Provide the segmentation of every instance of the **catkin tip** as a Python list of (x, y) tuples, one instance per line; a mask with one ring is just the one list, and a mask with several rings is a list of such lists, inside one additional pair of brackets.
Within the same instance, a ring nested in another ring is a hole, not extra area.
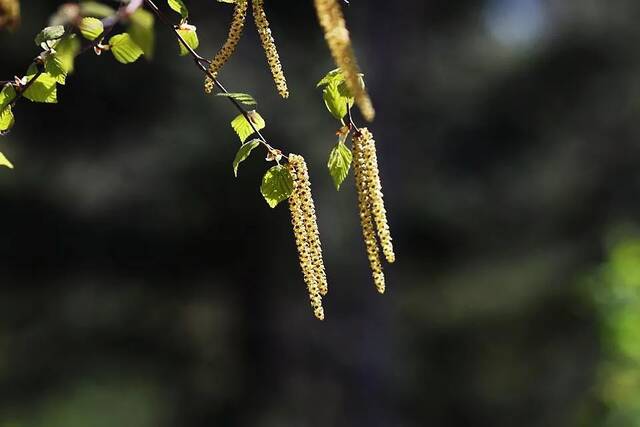
[[(222, 47), (216, 54), (209, 65), (208, 72), (215, 78), (220, 70), (228, 61), (234, 53), (239, 42), (243, 31), (246, 19), (246, 14), (248, 6), (247, 0), (237, 0), (235, 5), (233, 17), (228, 33), (227, 39)], [(209, 94), (213, 92), (215, 84), (212, 78), (208, 76), (205, 79), (204, 89), (205, 93)]]
[(287, 167), (293, 180), (293, 190), (288, 202), (291, 214), (295, 240), (298, 251), (299, 259), (314, 315), (320, 320), (324, 320), (324, 310), (322, 306), (322, 296), (326, 295), (328, 288), (318, 228), (314, 202), (312, 196), (307, 166), (304, 157), (290, 153)]
[(373, 121), (375, 117), (375, 111), (371, 100), (364, 86), (361, 81), (360, 70), (351, 42), (350, 37), (342, 11), (341, 5), (338, 0), (314, 0), (316, 10), (320, 24), (324, 31), (326, 41), (336, 64), (341, 70), (345, 77), (345, 82), (349, 90), (355, 98), (355, 102), (365, 119), (369, 122)]
[(269, 24), (264, 7), (264, 0), (252, 0), (252, 3), (254, 19), (267, 60), (271, 72), (278, 92), (282, 98), (287, 99), (289, 96), (289, 91), (277, 48)]

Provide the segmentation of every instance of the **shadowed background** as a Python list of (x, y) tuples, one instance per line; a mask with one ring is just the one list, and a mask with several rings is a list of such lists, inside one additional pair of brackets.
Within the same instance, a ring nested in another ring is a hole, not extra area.
[[(266, 5), (292, 94), (286, 103), (277, 96), (253, 24), (249, 22), (238, 51), (220, 75), (228, 89), (254, 94), (267, 124), (265, 134), (272, 144), (305, 156), (309, 164), (330, 286), (324, 323), (313, 319), (297, 261), (286, 205), (270, 210), (257, 190), (267, 165), (259, 153), (243, 164), (236, 180), (230, 167), (239, 143), (228, 123), (236, 114), (227, 101), (202, 95), (202, 76), (188, 59), (178, 57), (174, 36), (158, 25), (156, 58), (124, 67), (108, 55), (82, 55), (55, 106), (18, 103), (15, 128), (0, 144), (17, 169), (0, 169), (0, 427), (151, 426), (556, 426), (640, 426), (640, 339), (640, 249), (634, 224), (639, 214), (640, 59), (638, 55), (640, 3), (635, 0), (352, 1), (346, 15), (378, 114), (373, 126), (398, 261), (387, 269), (388, 293), (379, 297), (371, 281), (359, 227), (352, 176), (337, 194), (326, 169), (327, 155), (335, 140), (336, 123), (325, 110), (316, 82), (333, 66), (310, 1), (280, 1)], [(0, 33), (0, 78), (23, 73), (37, 51), (31, 40), (62, 1), (23, 2), (23, 25), (15, 34)], [(204, 55), (210, 58), (223, 42), (232, 9), (215, 1), (188, 1)]]

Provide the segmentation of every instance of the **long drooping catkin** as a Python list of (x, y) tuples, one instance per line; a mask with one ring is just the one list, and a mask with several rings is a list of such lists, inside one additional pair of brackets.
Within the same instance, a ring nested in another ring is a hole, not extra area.
[(253, 12), (255, 22), (268, 62), (275, 84), (280, 95), (284, 98), (289, 98), (289, 93), (287, 84), (274, 39), (272, 35), (264, 8), (264, 0), (252, 0)]
[[(245, 24), (248, 5), (248, 0), (236, 0), (236, 3), (232, 21), (226, 42), (210, 63), (208, 71), (215, 77), (225, 63), (228, 61), (235, 51), (241, 37)], [(211, 93), (214, 88), (214, 82), (208, 75), (205, 80), (205, 93)]]
[(337, 65), (343, 72), (348, 89), (355, 98), (356, 103), (367, 121), (372, 121), (375, 116), (375, 111), (371, 100), (361, 82), (360, 71), (352, 46), (348, 29), (338, 0), (314, 0), (319, 21), (324, 31), (326, 40), (332, 55)]
[[(300, 264), (309, 295), (310, 300), (315, 316), (320, 320), (324, 320), (324, 311), (322, 305), (322, 295), (320, 290), (319, 277), (317, 270), (317, 266), (314, 262), (312, 248), (319, 240), (318, 236), (309, 233), (307, 224), (311, 219), (306, 206), (307, 202), (304, 189), (309, 187), (308, 176), (305, 180), (305, 173), (302, 171), (304, 163), (304, 159), (300, 156), (292, 154), (289, 157), (288, 169), (293, 179), (293, 191), (288, 201), (291, 214), (292, 222)], [(312, 219), (315, 223), (315, 214)]]
[(312, 197), (308, 169), (306, 163), (302, 157), (294, 155), (293, 161), (295, 165), (298, 178), (300, 184), (299, 189), (302, 200), (302, 206), (309, 243), (310, 254), (314, 268), (319, 290), (324, 297), (328, 292), (328, 286), (323, 258), (321, 245), (315, 209), (315, 204)]
[(384, 293), (386, 288), (385, 279), (380, 258), (380, 253), (372, 216), (372, 199), (370, 193), (369, 177), (370, 175), (367, 168), (366, 151), (367, 140), (365, 135), (361, 134), (356, 134), (353, 139), (353, 164), (358, 198), (359, 212), (364, 240), (375, 286), (379, 293)]
[(382, 188), (379, 172), (375, 141), (372, 134), (367, 128), (362, 128), (360, 133), (364, 146), (364, 154), (366, 165), (368, 192), (371, 204), (371, 212), (375, 223), (378, 236), (382, 250), (387, 261), (392, 264), (395, 260), (395, 255), (383, 197)]
[(6, 28), (10, 30), (15, 30), (20, 22), (20, 4), (19, 0), (0, 0), (0, 29)]

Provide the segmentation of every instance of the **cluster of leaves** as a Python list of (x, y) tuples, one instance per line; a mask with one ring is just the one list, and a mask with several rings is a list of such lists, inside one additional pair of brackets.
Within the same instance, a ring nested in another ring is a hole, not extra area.
[[(331, 71), (318, 82), (317, 87), (323, 89), (323, 98), (326, 108), (334, 118), (340, 122), (341, 127), (337, 132), (337, 143), (332, 149), (329, 155), (328, 166), (329, 172), (338, 191), (348, 175), (351, 167), (353, 157), (351, 150), (347, 147), (346, 142), (352, 129), (351, 114), (351, 110), (355, 101), (354, 97), (350, 92), (345, 81), (344, 75), (339, 68)], [(364, 82), (363, 75), (360, 75), (360, 83), (364, 88)], [(348, 115), (349, 122), (345, 124), (345, 119)]]
[[(80, 35), (90, 42), (89, 48), (93, 47), (97, 55), (109, 50), (116, 60), (125, 64), (134, 62), (142, 55), (152, 56), (154, 47), (154, 16), (149, 12), (142, 9), (137, 10), (129, 16), (126, 23), (127, 32), (112, 36), (105, 44), (103, 39), (107, 32), (102, 19), (115, 16), (117, 12), (108, 6), (94, 2), (88, 1), (82, 3), (71, 13), (68, 5), (61, 8), (50, 20), (56, 25), (48, 26), (38, 33), (33, 42), (43, 50), (30, 66), (24, 76), (4, 85), (0, 92), (0, 133), (4, 134), (10, 130), (15, 122), (13, 108), (16, 101), (22, 97), (34, 102), (45, 103), (58, 103), (58, 86), (65, 86), (68, 77), (74, 70), (75, 57), (83, 50)], [(4, 155), (0, 154), (0, 165), (13, 167)]]

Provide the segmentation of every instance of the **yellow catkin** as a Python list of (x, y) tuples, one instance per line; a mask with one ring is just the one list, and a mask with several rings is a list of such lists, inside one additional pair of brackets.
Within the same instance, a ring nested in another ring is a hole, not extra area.
[[(228, 61), (235, 51), (241, 37), (245, 24), (248, 5), (248, 0), (236, 0), (232, 22), (230, 26), (227, 39), (224, 45), (214, 57), (211, 62), (208, 70), (210, 74), (216, 77), (221, 68)], [(205, 84), (204, 89), (206, 93), (211, 93), (216, 85), (208, 75), (205, 80)]]
[(20, 22), (20, 4), (19, 0), (0, 0), (0, 29), (6, 28), (10, 30), (15, 30)]
[(271, 72), (279, 94), (284, 98), (289, 98), (289, 92), (277, 49), (272, 35), (264, 8), (264, 0), (252, 0), (254, 20), (266, 55)]
[(294, 155), (293, 159), (299, 183), (299, 190), (302, 201), (302, 206), (307, 234), (310, 247), (310, 253), (315, 272), (319, 290), (323, 297), (328, 293), (328, 286), (322, 252), (321, 244), (317, 222), (315, 207), (311, 192), (310, 182), (307, 165), (303, 157)]
[(375, 141), (371, 133), (368, 129), (364, 128), (360, 130), (361, 137), (364, 142), (364, 154), (366, 165), (368, 192), (370, 199), (372, 216), (376, 226), (378, 236), (382, 250), (386, 259), (390, 263), (395, 262), (395, 255), (383, 197), (382, 188), (379, 172)]
[(322, 296), (320, 292), (318, 281), (318, 277), (314, 263), (311, 249), (313, 237), (309, 235), (306, 222), (304, 191), (302, 189), (305, 185), (304, 174), (300, 172), (300, 163), (304, 162), (303, 158), (292, 154), (289, 158), (288, 169), (293, 179), (293, 191), (288, 200), (291, 216), (295, 239), (304, 280), (306, 284), (311, 304), (315, 317), (320, 320), (324, 320), (324, 310), (322, 304)]
[(364, 240), (375, 286), (379, 293), (384, 293), (386, 288), (385, 279), (380, 258), (380, 252), (374, 226), (372, 215), (372, 198), (370, 193), (369, 174), (367, 169), (366, 152), (367, 138), (362, 134), (356, 134), (353, 139), (353, 163), (358, 199), (359, 212)]
[(339, 0), (314, 0), (319, 21), (324, 31), (326, 41), (336, 64), (343, 72), (347, 86), (350, 91), (355, 97), (355, 101), (364, 117), (368, 121), (372, 121), (375, 116), (375, 111), (370, 97), (361, 83), (360, 70), (353, 49), (348, 31)]

